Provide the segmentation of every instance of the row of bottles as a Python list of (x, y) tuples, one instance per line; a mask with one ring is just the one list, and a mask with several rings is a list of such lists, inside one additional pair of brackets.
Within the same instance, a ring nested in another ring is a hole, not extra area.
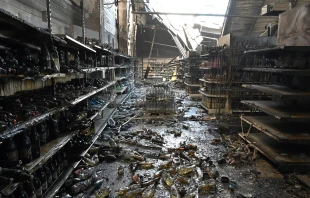
[[(40, 123), (29, 128), (24, 130), (16, 136), (6, 139), (3, 145), (0, 146), (4, 149), (1, 150), (6, 152), (1, 154), (1, 161), (6, 160), (12, 162), (21, 160), (23, 164), (26, 164), (37, 158), (41, 156), (41, 145), (45, 144), (49, 141), (54, 139), (58, 137), (59, 133), (58, 120), (51, 117), (51, 119)], [(3, 165), (0, 161), (0, 166)]]
[[(61, 136), (61, 134), (67, 134), (74, 131), (79, 131), (81, 135), (89, 136), (95, 133), (94, 121), (87, 118), (93, 116), (96, 112), (96, 110), (92, 109), (87, 110), (87, 101), (83, 101), (77, 105), (68, 109), (62, 111), (55, 115), (51, 115), (48, 119), (30, 127), (23, 130), (15, 136), (5, 139), (4, 143), (0, 145), (0, 167), (5, 165), (4, 161), (13, 162), (17, 162), (21, 160), (23, 165), (29, 163), (35, 159), (39, 158), (41, 154), (41, 146)], [(99, 101), (99, 96), (95, 96), (95, 101)]]
[(46, 87), (41, 89), (30, 91), (21, 92), (17, 94), (10, 96), (4, 96), (0, 97), (0, 133), (8, 129), (12, 129), (15, 125), (28, 120), (39, 115), (47, 112), (51, 109), (60, 107), (68, 104), (68, 101), (72, 101), (76, 99), (82, 95), (84, 95), (95, 89), (101, 88), (108, 84), (108, 81), (105, 79), (72, 79), (71, 81), (64, 83), (60, 83), (56, 84), (56, 92), (53, 96), (53, 87)]
[(62, 172), (68, 165), (68, 158), (66, 153), (62, 149), (46, 162), (43, 166), (38, 169), (35, 173), (31, 174), (26, 170), (20, 166), (17, 166), (13, 168), (1, 168), (0, 177), (0, 185), (5, 186), (9, 184), (20, 182), (18, 187), (11, 196), (19, 198), (38, 198), (42, 196), (59, 176)]
[[(26, 164), (37, 158), (41, 156), (41, 146), (47, 143), (47, 142), (56, 138), (59, 136), (60, 132), (57, 119), (50, 119), (50, 120), (40, 123), (31, 127), (27, 129), (15, 136), (10, 138), (6, 139), (3, 145), (0, 146), (4, 149), (1, 150), (6, 152), (4, 153), (2, 152), (0, 156), (1, 158), (0, 162), (0, 166), (5, 166), (5, 163), (10, 162), (17, 162), (21, 159), (22, 164)], [(62, 128), (65, 132), (69, 132), (74, 130), (78, 130), (80, 132), (75, 136), (79, 137), (77, 142), (78, 142), (85, 137), (89, 137), (91, 135), (95, 133), (95, 126), (93, 121), (84, 118), (80, 118), (81, 120), (74, 122), (74, 120), (70, 120), (60, 122)], [(78, 113), (77, 115), (73, 116), (75, 120), (80, 117)], [(87, 114), (84, 116), (87, 117)], [(71, 121), (71, 124), (68, 123)]]
[(60, 71), (60, 66), (58, 52), (56, 46), (50, 46), (42, 45), (40, 54), (36, 55), (28, 48), (18, 48), (18, 50), (7, 50), (0, 53), (0, 73), (2, 74), (21, 75), (28, 76), (32, 77), (37, 76), (41, 73), (51, 74), (56, 73)]

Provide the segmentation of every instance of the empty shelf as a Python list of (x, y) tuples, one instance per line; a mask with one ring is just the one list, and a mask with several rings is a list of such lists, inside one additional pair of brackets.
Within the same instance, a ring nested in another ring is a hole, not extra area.
[(261, 111), (273, 116), (278, 119), (290, 120), (301, 121), (309, 121), (310, 119), (310, 113), (308, 110), (304, 109), (299, 109), (281, 104), (273, 101), (250, 101), (244, 100), (240, 102), (244, 104), (245, 104), (253, 108), (253, 107), (256, 108)]
[(310, 142), (310, 132), (309, 134), (310, 123), (298, 123), (282, 121), (269, 116), (244, 116), (240, 119), (251, 125), (260, 131), (281, 142), (309, 144)]
[(304, 146), (291, 144), (287, 144), (281, 143), (271, 138), (265, 134), (261, 133), (253, 133), (246, 137), (241, 134), (238, 135), (243, 138), (277, 166), (278, 170), (282, 172), (310, 172), (310, 154), (308, 146)]
[(257, 72), (264, 72), (273, 73), (277, 73), (285, 75), (291, 75), (306, 76), (310, 76), (310, 69), (291, 69), (273, 68), (259, 68), (261, 67), (255, 68), (255, 67), (253, 68), (243, 68), (244, 71)]
[(263, 84), (259, 85), (253, 84), (243, 84), (242, 86), (246, 88), (247, 88), (260, 91), (269, 94), (276, 95), (282, 97), (289, 97), (293, 98), (300, 97), (310, 97), (310, 92), (308, 91), (304, 91), (292, 89), (288, 87), (284, 86), (276, 85)]

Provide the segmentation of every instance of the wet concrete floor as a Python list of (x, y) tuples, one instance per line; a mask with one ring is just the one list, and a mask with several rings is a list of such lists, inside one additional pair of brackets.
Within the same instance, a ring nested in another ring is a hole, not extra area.
[[(133, 181), (132, 176), (139, 174), (144, 182), (154, 179), (153, 174), (158, 171), (160, 165), (171, 159), (164, 160), (152, 157), (152, 153), (158, 155), (168, 152), (168, 148), (179, 148), (181, 143), (184, 142), (197, 145), (198, 149), (195, 153), (198, 156), (209, 157), (214, 165), (214, 169), (218, 171), (219, 175), (216, 179), (216, 191), (211, 193), (201, 194), (196, 191), (196, 195), (191, 197), (219, 197), (223, 198), (238, 197), (249, 197), (274, 198), (279, 197), (283, 198), (300, 197), (309, 197), (309, 190), (294, 181), (290, 183), (283, 179), (283, 175), (278, 172), (267, 160), (260, 156), (254, 161), (245, 161), (232, 165), (227, 163), (221, 164), (216, 163), (218, 160), (226, 158), (229, 145), (221, 143), (215, 145), (211, 144), (214, 138), (221, 138), (215, 120), (206, 121), (190, 120), (194, 117), (212, 117), (200, 109), (196, 102), (185, 97), (180, 107), (187, 109), (182, 119), (176, 119), (172, 116), (166, 116), (161, 119), (154, 117), (154, 119), (150, 118), (146, 115), (139, 116), (130, 123), (133, 126), (126, 131), (121, 131), (120, 134), (114, 134), (107, 131), (106, 134), (111, 135), (115, 140), (119, 140), (119, 144), (124, 150), (129, 149), (137, 151), (145, 154), (146, 162), (152, 162), (153, 168), (149, 169), (137, 168), (133, 174), (130, 167), (136, 162), (119, 159), (111, 163), (104, 162), (97, 166), (98, 174), (100, 178), (105, 178), (103, 185), (111, 187), (111, 192), (110, 197), (117, 197), (117, 191), (121, 188), (132, 186)], [(149, 129), (161, 135), (164, 139), (164, 144), (155, 146), (147, 139), (135, 139), (135, 137), (130, 138), (129, 144), (124, 142), (122, 135), (137, 131), (145, 130)], [(164, 198), (171, 197), (170, 193), (171, 188), (166, 186), (161, 178), (156, 186), (154, 197), (159, 198)], [(123, 104), (125, 106), (134, 102), (143, 97), (145, 89), (137, 89), (133, 95), (137, 97), (129, 99)], [(227, 184), (220, 181), (220, 176), (226, 176), (237, 183), (237, 188), (234, 190), (229, 189)], [(190, 182), (190, 184), (181, 186), (186, 190), (198, 188), (201, 182), (196, 180)], [(182, 132), (181, 136), (177, 137), (174, 135), (166, 132), (172, 130)], [(117, 171), (120, 166), (124, 167), (124, 175), (119, 176)], [(183, 91), (177, 91), (175, 96), (184, 96)], [(139, 141), (139, 145), (134, 145), (133, 140)], [(193, 174), (188, 178), (195, 178), (197, 174)], [(258, 176), (252, 173), (256, 171), (260, 173)], [(98, 143), (104, 143), (104, 140), (99, 140)], [(172, 182), (177, 183), (176, 177)], [(141, 195), (136, 195), (132, 197), (141, 197)], [(236, 135), (232, 135), (236, 139)]]

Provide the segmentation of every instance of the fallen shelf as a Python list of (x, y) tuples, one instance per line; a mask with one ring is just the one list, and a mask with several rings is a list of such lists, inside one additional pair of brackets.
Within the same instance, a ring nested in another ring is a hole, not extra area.
[(242, 87), (250, 89), (256, 90), (269, 94), (275, 95), (281, 97), (288, 97), (292, 98), (301, 97), (310, 97), (310, 91), (302, 91), (294, 89), (289, 88), (289, 87), (271, 84), (272, 85), (267, 84), (267, 85), (246, 84), (243, 84)]
[(265, 134), (261, 133), (251, 133), (246, 137), (239, 133), (239, 136), (245, 140), (276, 165), (276, 166), (280, 172), (310, 172), (310, 155), (309, 151), (308, 146), (294, 145), (281, 143), (271, 138)]
[(241, 116), (241, 120), (256, 128), (258, 130), (279, 141), (280, 142), (286, 143), (290, 143), (309, 144), (310, 142), (310, 134), (308, 130), (310, 128), (310, 124), (301, 122), (297, 123), (282, 121), (269, 116)]
[(310, 119), (310, 113), (308, 110), (304, 109), (297, 109), (293, 107), (291, 107), (272, 101), (258, 101), (244, 100), (240, 102), (244, 104), (245, 104), (252, 108), (258, 109), (258, 110), (266, 113), (276, 118), (281, 120), (302, 121), (309, 121)]

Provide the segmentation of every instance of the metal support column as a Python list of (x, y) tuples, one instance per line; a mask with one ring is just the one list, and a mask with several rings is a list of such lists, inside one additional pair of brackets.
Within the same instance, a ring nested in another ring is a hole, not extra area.
[(145, 80), (148, 76), (148, 72), (149, 74), (150, 69), (149, 65), (151, 57), (154, 44), (156, 33), (156, 28), (154, 28), (154, 30), (152, 42), (150, 51), (148, 59), (146, 73), (145, 74), (145, 78), (144, 76)]
[(49, 31), (52, 32), (51, 19), (51, 7), (50, 0), (46, 0), (47, 8), (47, 22)]

